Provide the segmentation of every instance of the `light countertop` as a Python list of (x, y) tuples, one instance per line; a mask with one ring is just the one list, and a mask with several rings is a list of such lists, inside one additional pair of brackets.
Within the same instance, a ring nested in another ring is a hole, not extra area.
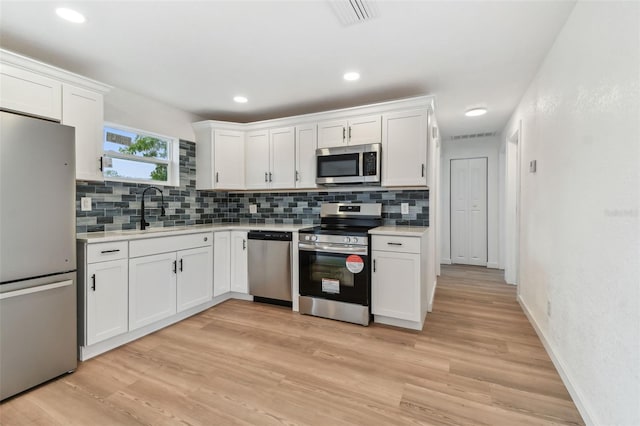
[(417, 226), (381, 226), (369, 230), (369, 234), (374, 235), (404, 236), (415, 237), (421, 237), (429, 231), (429, 227)]
[(110, 231), (102, 232), (80, 233), (76, 235), (76, 240), (80, 242), (94, 243), (120, 241), (170, 236), (194, 233), (239, 230), (245, 231), (254, 230), (267, 230), (276, 231), (295, 232), (303, 228), (307, 228), (313, 226), (312, 224), (259, 224), (237, 223), (223, 223), (221, 224), (209, 224), (169, 227), (163, 228), (158, 227), (152, 228), (142, 231), (138, 229), (134, 230)]

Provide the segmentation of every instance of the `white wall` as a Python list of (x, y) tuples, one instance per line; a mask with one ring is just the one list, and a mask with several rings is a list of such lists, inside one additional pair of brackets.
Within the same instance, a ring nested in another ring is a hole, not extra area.
[(195, 136), (190, 123), (204, 120), (203, 118), (183, 111), (159, 102), (122, 89), (115, 88), (105, 95), (104, 112), (105, 121), (127, 126), (189, 141), (195, 141)]
[[(522, 119), (521, 152), (520, 301), (540, 334), (587, 423), (602, 425), (640, 425), (640, 220), (640, 2), (583, 2), (579, 1), (503, 133), (503, 138), (512, 135)], [(527, 164), (535, 158), (538, 172), (529, 174)], [(547, 317), (547, 301), (551, 302), (551, 315)]]
[(499, 238), (498, 215), (499, 202), (498, 183), (498, 171), (499, 137), (484, 137), (480, 138), (465, 139), (453, 141), (452, 140), (442, 141), (442, 159), (441, 170), (442, 194), (441, 198), (442, 218), (441, 262), (446, 264), (451, 263), (450, 232), (450, 160), (455, 159), (482, 157), (487, 157), (488, 161), (487, 166), (488, 177), (487, 188), (487, 236), (488, 240), (487, 267), (499, 268)]

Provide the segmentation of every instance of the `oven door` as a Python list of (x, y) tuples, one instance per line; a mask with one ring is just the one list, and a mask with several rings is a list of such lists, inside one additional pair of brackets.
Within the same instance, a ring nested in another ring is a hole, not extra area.
[(367, 247), (347, 246), (316, 243), (301, 243), (299, 245), (299, 294), (301, 295), (369, 306), (370, 294), (370, 262)]

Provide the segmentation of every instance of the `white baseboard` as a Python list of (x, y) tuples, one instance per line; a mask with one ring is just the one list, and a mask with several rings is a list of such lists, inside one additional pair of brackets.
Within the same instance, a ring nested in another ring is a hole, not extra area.
[(442, 264), (446, 264), (448, 265), (452, 264), (451, 259), (449, 258), (443, 258), (440, 263)]
[(499, 266), (499, 264), (495, 262), (488, 262), (486, 266), (487, 268), (494, 269), (500, 269)]
[(570, 378), (566, 364), (561, 358), (551, 342), (547, 339), (537, 321), (520, 295), (518, 295), (518, 301), (529, 321), (532, 325), (559, 374), (574, 402), (586, 425), (592, 425), (607, 424), (604, 422), (595, 421), (596, 417), (593, 410), (588, 407), (583, 393), (575, 386)]

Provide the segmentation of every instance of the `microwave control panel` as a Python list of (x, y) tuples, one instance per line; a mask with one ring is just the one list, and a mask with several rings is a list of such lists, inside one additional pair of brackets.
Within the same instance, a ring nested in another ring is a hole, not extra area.
[(377, 152), (365, 152), (363, 155), (363, 176), (374, 176), (378, 174), (377, 167)]

